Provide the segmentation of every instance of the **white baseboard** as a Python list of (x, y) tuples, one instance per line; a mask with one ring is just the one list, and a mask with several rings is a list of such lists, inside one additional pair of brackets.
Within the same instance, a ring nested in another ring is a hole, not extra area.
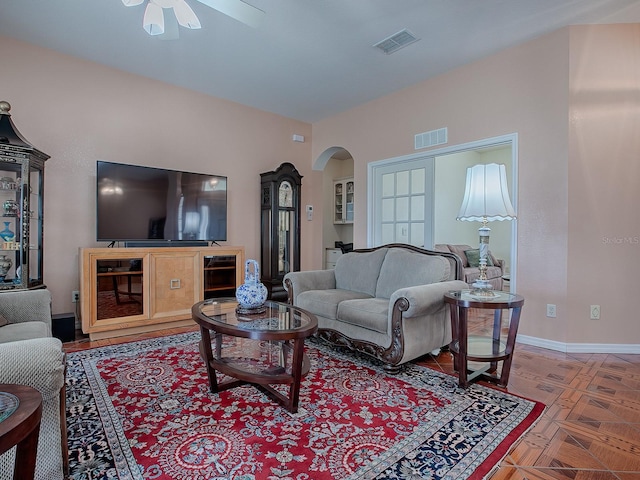
[(566, 343), (523, 335), (517, 335), (517, 342), (524, 344), (530, 345), (566, 353), (611, 353), (634, 354), (640, 354), (640, 345), (636, 344), (605, 344), (571, 343)]

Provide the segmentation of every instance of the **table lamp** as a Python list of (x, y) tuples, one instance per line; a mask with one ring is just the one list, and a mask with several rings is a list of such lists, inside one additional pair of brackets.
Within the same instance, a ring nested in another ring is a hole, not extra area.
[(479, 221), (483, 223), (479, 230), (479, 262), (480, 276), (472, 285), (472, 295), (487, 297), (497, 296), (487, 278), (487, 259), (489, 251), (490, 228), (486, 224), (491, 221), (516, 219), (516, 215), (509, 197), (505, 165), (492, 163), (493, 164), (481, 164), (467, 168), (466, 185), (462, 204), (457, 220), (466, 221)]

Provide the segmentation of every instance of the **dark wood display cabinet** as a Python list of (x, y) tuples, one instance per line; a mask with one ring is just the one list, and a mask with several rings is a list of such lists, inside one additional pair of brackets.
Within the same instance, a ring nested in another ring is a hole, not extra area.
[(43, 284), (43, 203), (44, 165), (49, 156), (36, 149), (25, 140), (15, 127), (11, 119), (9, 103), (2, 101), (0, 106), (0, 291), (7, 290), (41, 288)]
[(275, 171), (261, 173), (261, 282), (266, 286), (270, 300), (287, 301), (287, 293), (282, 284), (285, 274), (291, 271), (300, 271), (300, 222), (301, 200), (301, 183), (302, 177), (292, 163), (283, 163)]

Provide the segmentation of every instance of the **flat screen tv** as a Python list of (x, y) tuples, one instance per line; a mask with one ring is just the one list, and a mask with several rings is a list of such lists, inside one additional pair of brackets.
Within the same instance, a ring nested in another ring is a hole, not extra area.
[(227, 237), (227, 178), (222, 176), (108, 162), (97, 160), (97, 241), (122, 241), (134, 244), (141, 242), (159, 244), (174, 242), (208, 242), (225, 241)]

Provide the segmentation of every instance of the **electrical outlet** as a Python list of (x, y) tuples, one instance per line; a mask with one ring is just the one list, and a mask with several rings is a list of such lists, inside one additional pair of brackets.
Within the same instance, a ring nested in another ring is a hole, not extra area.
[(80, 300), (80, 296), (79, 291), (72, 291), (72, 303), (78, 303)]
[(601, 312), (600, 305), (591, 305), (590, 308), (590, 319), (595, 320), (599, 320), (600, 318)]
[(556, 318), (556, 305), (554, 304), (547, 304), (546, 309), (546, 316), (552, 318)]

